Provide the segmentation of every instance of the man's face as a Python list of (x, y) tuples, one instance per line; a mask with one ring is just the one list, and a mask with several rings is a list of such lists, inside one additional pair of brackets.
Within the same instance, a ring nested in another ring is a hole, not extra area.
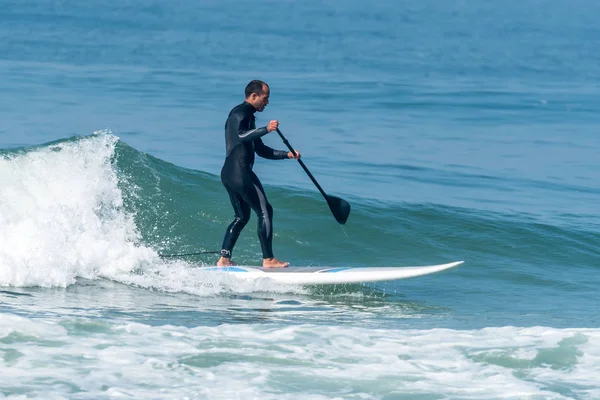
[(268, 86), (264, 85), (263, 86), (263, 93), (262, 95), (258, 95), (254, 93), (251, 96), (253, 101), (252, 102), (253, 105), (257, 111), (262, 112), (269, 102), (270, 90)]

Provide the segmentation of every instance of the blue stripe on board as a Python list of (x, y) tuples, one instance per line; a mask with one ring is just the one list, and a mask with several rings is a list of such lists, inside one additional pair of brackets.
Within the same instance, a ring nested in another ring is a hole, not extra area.
[(343, 271), (351, 269), (351, 267), (339, 267), (341, 268), (336, 268), (323, 271), (319, 271), (322, 273), (334, 273)]
[(249, 272), (245, 269), (236, 267), (205, 267), (204, 270), (212, 271), (219, 270), (217, 271), (232, 272)]

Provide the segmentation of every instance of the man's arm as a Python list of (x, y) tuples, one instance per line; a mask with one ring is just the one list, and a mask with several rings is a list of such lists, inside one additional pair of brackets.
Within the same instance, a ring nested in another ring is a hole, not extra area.
[(257, 139), (255, 142), (255, 150), (256, 154), (263, 158), (270, 159), (274, 160), (285, 159), (289, 158), (287, 151), (277, 150), (265, 145), (261, 139)]
[(250, 124), (244, 124), (244, 119), (242, 115), (237, 115), (233, 117), (235, 118), (235, 123), (237, 127), (238, 136), (242, 142), (252, 141), (257, 139), (265, 135), (269, 132), (266, 127), (256, 128), (244, 131), (240, 128), (243, 126), (247, 126)]

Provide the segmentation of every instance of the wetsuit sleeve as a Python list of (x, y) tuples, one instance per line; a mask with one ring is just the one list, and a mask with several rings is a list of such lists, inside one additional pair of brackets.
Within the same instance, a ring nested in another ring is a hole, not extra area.
[(266, 127), (256, 128), (248, 130), (242, 130), (241, 126), (248, 126), (248, 124), (244, 124), (243, 117), (235, 116), (236, 120), (238, 136), (242, 142), (252, 141), (257, 139), (267, 134), (268, 132)]
[(288, 159), (288, 151), (276, 150), (265, 145), (261, 139), (257, 139), (255, 142), (255, 150), (256, 154), (263, 158), (275, 160), (282, 159)]

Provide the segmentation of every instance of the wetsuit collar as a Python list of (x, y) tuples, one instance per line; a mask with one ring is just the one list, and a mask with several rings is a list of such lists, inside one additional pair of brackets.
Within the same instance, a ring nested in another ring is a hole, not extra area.
[(251, 110), (253, 114), (257, 111), (255, 107), (251, 104), (248, 102), (244, 100), (243, 104), (247, 107), (249, 107)]

